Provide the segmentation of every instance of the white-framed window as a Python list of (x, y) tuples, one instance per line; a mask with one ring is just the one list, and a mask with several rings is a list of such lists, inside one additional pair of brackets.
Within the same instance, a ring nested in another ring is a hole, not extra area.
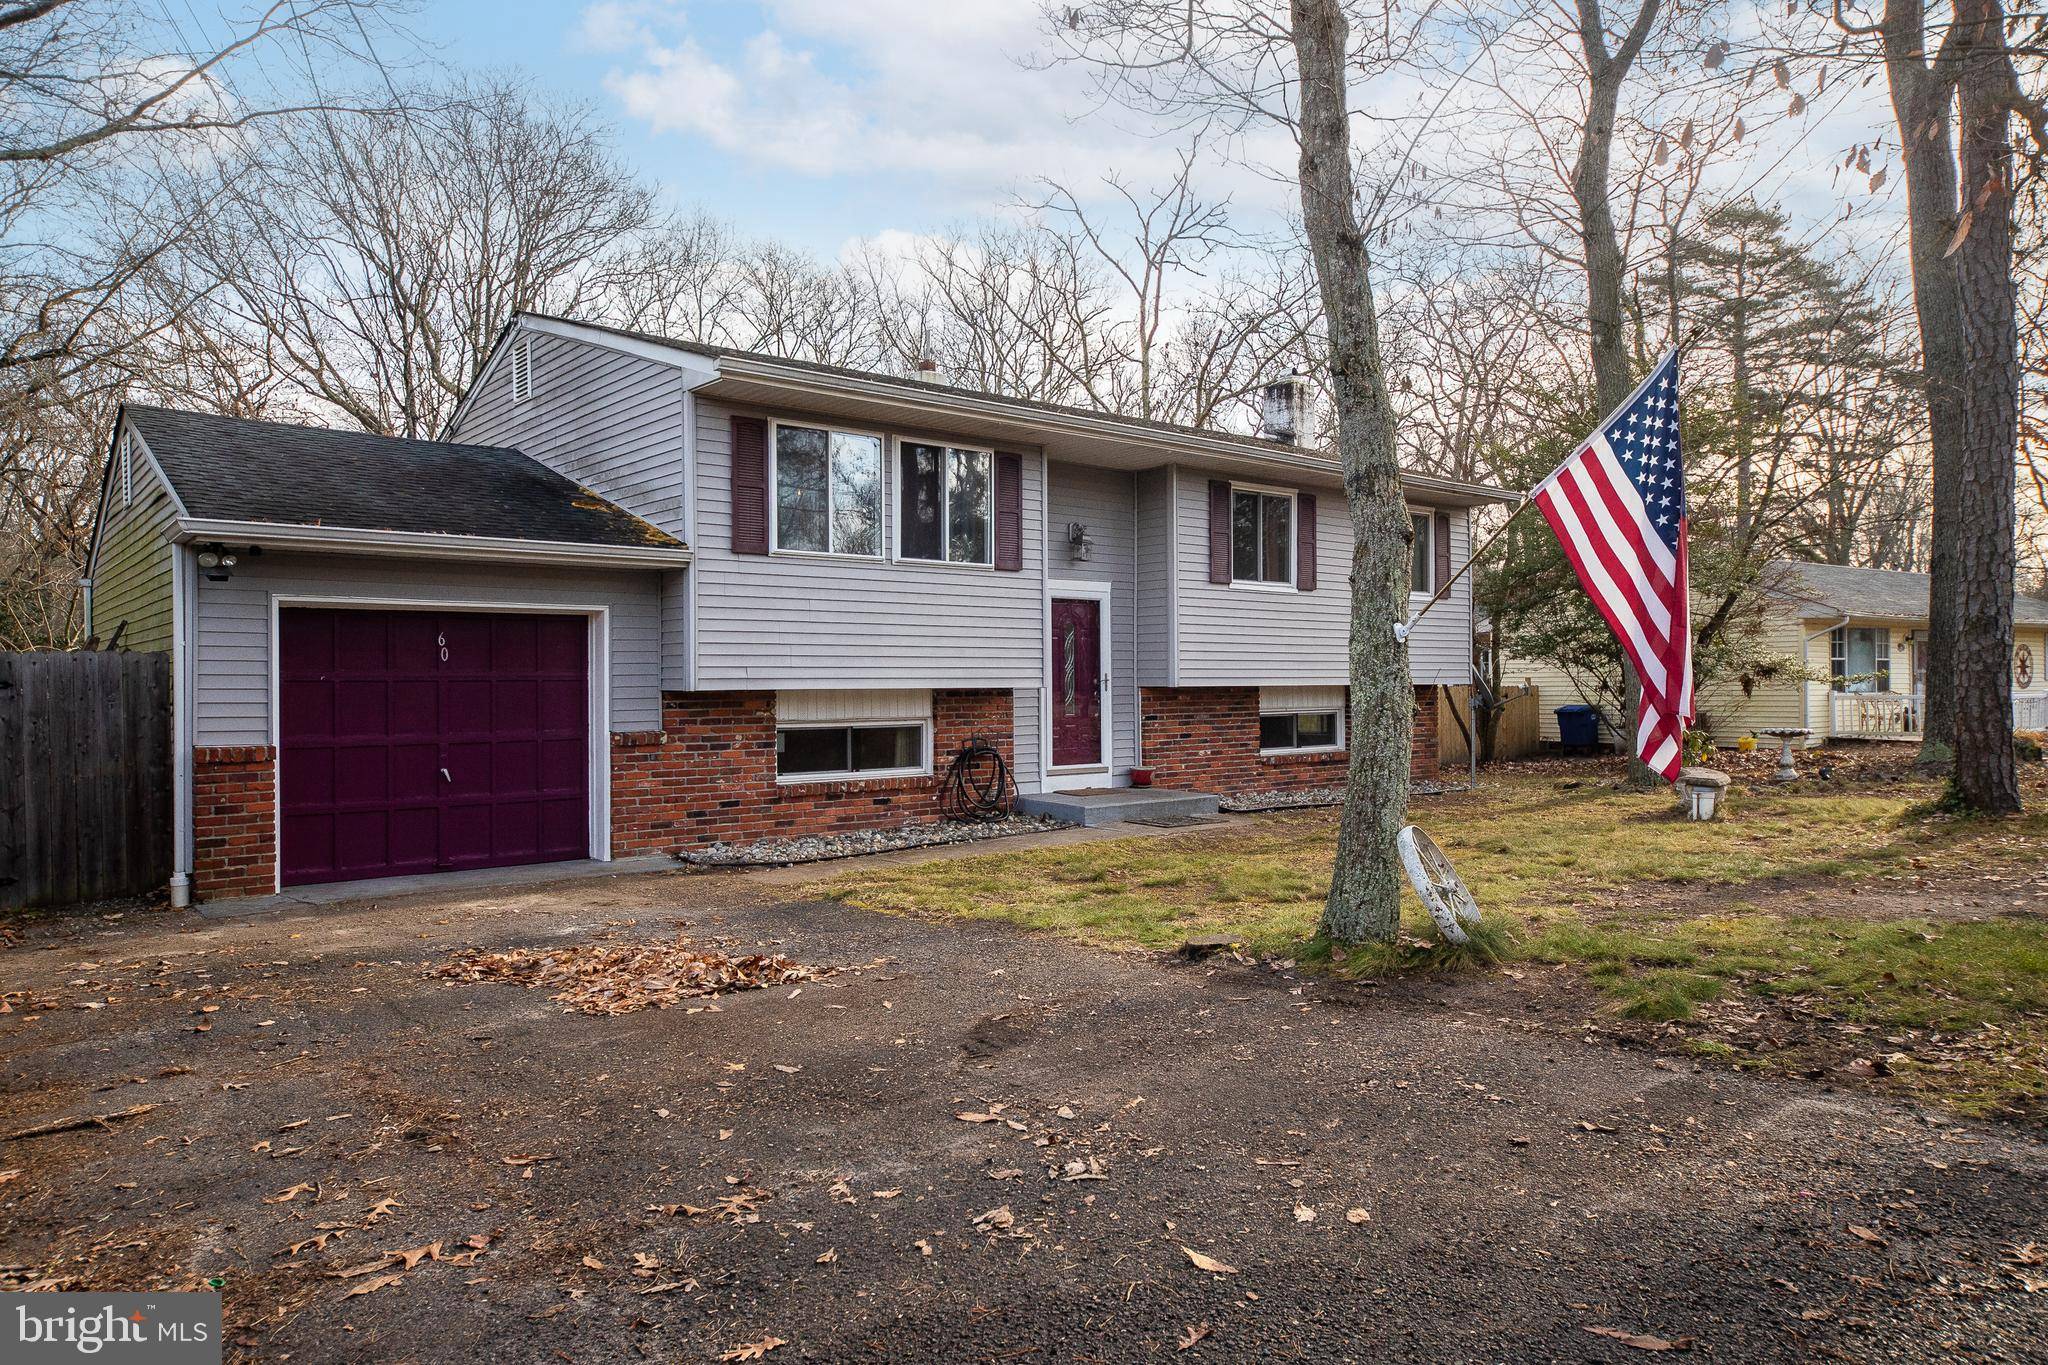
[(516, 341), (511, 358), (511, 377), (512, 395), (515, 402), (524, 402), (533, 396), (532, 339), (528, 337)]
[(1430, 512), (1411, 510), (1412, 543), (1411, 550), (1411, 595), (1426, 596), (1435, 592), (1435, 518)]
[(783, 783), (868, 779), (922, 775), (931, 771), (932, 709), (930, 690), (835, 690), (785, 691), (777, 694), (777, 778)]
[(1294, 581), (1296, 495), (1291, 491), (1233, 484), (1231, 492), (1231, 558), (1233, 583), (1290, 587)]
[(1273, 687), (1260, 689), (1260, 747), (1261, 753), (1328, 752), (1344, 749), (1344, 689), (1340, 687)]
[(881, 555), (882, 463), (883, 440), (879, 435), (794, 423), (775, 422), (771, 434), (774, 547), (781, 551), (877, 558)]
[(985, 566), (993, 564), (993, 490), (994, 456), (992, 451), (899, 440), (899, 503), (897, 550), (900, 559)]
[(1831, 672), (1836, 690), (1850, 692), (1890, 692), (1890, 631), (1888, 627), (1838, 627), (1831, 634)]

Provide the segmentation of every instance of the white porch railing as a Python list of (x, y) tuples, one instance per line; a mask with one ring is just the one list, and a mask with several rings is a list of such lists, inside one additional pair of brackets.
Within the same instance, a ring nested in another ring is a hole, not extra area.
[[(1884, 740), (1918, 740), (1921, 735), (1924, 699), (1920, 694), (1833, 691), (1830, 695), (1830, 737)], [(2012, 700), (2014, 729), (2025, 731), (2048, 731), (2048, 692), (2015, 693)]]
[(1834, 691), (1830, 695), (1831, 717), (1830, 736), (1836, 738), (1916, 740), (1920, 737), (1924, 703), (1918, 694)]

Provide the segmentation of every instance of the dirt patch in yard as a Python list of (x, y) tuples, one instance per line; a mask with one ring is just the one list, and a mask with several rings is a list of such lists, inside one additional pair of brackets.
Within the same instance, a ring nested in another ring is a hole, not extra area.
[[(713, 1359), (778, 1339), (767, 1361), (1340, 1358), (1641, 1360), (1622, 1336), (1655, 1336), (1725, 1360), (2025, 1358), (2039, 1346), (2048, 1294), (2027, 1293), (2027, 1244), (2048, 1241), (2048, 1150), (2013, 1126), (1954, 1122), (1833, 1083), (1755, 1077), (1630, 1045), (1558, 1008), (1584, 976), (1534, 964), (1499, 975), (1356, 986), (1296, 972), (1101, 950), (996, 924), (934, 922), (755, 897), (742, 879), (646, 878), (215, 924), (175, 915), (43, 922), (0, 961), (0, 988), (26, 1004), (1, 1020), (0, 1126), (155, 1102), (137, 1120), (12, 1144), (0, 1193), (0, 1241), (11, 1275), (67, 1287), (167, 1287), (223, 1280), (233, 1360)], [(427, 976), (454, 952), (670, 945), (680, 933), (699, 949), (870, 968), (720, 997), (718, 1012), (567, 1013), (544, 993)]]

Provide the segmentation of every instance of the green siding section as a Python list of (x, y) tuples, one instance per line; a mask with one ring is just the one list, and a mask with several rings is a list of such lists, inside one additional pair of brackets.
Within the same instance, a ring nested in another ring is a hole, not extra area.
[(122, 472), (117, 463), (112, 472), (111, 494), (106, 509), (107, 523), (94, 576), (92, 633), (104, 644), (125, 621), (120, 646), (135, 651), (170, 651), (172, 644), (173, 562), (174, 548), (167, 539), (168, 526), (176, 511), (168, 489), (138, 449), (134, 465), (132, 497), (124, 498)]

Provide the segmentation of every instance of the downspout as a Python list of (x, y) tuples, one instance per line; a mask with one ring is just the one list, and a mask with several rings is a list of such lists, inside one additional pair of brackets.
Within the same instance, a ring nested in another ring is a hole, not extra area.
[(171, 907), (184, 909), (191, 904), (191, 874), (194, 864), (192, 706), (191, 676), (196, 652), (196, 584), (190, 547), (176, 544), (173, 548), (172, 692), (173, 864), (169, 885)]
[(94, 615), (94, 579), (89, 575), (80, 578), (78, 581), (82, 591), (82, 602), (86, 637), (89, 641), (94, 635), (93, 621)]
[[(1850, 613), (1844, 611), (1838, 620), (1818, 631), (1808, 635), (1802, 640), (1801, 660), (1802, 670), (1808, 666), (1808, 654), (1810, 645), (1813, 641), (1838, 629), (1845, 627), (1850, 619)], [(1800, 685), (1801, 713), (1801, 728), (1811, 729), (1810, 696), (1807, 679), (1802, 678)], [(1830, 733), (1826, 738), (1832, 738), (1832, 712), (1830, 711)]]

